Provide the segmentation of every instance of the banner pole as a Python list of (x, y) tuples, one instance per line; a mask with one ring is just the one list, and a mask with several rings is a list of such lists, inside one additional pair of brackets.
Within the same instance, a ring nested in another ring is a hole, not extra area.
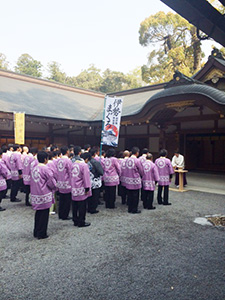
[(102, 149), (102, 140), (104, 128), (105, 120), (105, 110), (106, 102), (107, 94), (104, 99), (104, 106), (103, 113), (102, 128), (101, 135), (100, 150), (100, 161), (101, 163)]

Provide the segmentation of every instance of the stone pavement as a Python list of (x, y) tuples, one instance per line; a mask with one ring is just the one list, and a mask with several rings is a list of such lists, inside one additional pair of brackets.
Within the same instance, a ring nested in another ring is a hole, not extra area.
[[(218, 194), (225, 195), (225, 174), (221, 173), (212, 173), (192, 172), (188, 172), (186, 176), (187, 176), (187, 180), (188, 184), (185, 189), (188, 190), (204, 192), (209, 193), (213, 193)], [(172, 188), (176, 188), (172, 183), (171, 185)], [(174, 178), (173, 181), (174, 183)]]
[[(218, 300), (224, 299), (225, 293), (224, 275), (225, 265), (224, 238), (225, 230), (216, 228), (212, 226), (202, 226), (194, 223), (195, 218), (211, 214), (225, 214), (225, 195), (191, 191), (180, 193), (170, 191), (170, 199), (172, 206), (163, 206), (155, 204), (156, 210), (151, 211), (142, 209), (142, 213), (137, 215), (127, 214), (127, 206), (122, 206), (118, 198), (116, 210), (108, 210), (101, 206), (99, 214), (93, 215), (87, 214), (87, 220), (92, 223), (90, 227), (84, 228), (74, 227), (72, 221), (60, 221), (56, 215), (50, 217), (48, 230), (49, 238), (45, 240), (37, 240), (32, 237), (34, 213), (30, 207), (26, 207), (24, 203), (12, 203), (7, 200), (3, 200), (3, 206), (8, 209), (0, 214), (0, 300), (28, 299), (37, 300), (41, 299), (50, 300), (54, 299), (71, 300), (174, 300), (203, 300), (207, 299)], [(19, 195), (23, 200), (25, 195)]]

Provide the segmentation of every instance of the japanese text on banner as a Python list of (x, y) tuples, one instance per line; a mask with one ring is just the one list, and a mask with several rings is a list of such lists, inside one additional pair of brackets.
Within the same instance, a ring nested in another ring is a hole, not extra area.
[(15, 143), (18, 144), (24, 144), (25, 142), (25, 114), (23, 113), (14, 113), (14, 127)]
[(119, 133), (121, 116), (122, 112), (122, 107), (123, 99), (114, 97), (106, 97), (105, 108), (105, 116), (103, 121), (104, 125), (102, 137), (102, 144), (117, 147), (118, 145)]

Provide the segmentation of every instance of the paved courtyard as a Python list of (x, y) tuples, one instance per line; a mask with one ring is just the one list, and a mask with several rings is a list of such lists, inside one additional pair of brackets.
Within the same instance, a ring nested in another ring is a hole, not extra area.
[[(225, 195), (191, 191), (181, 193), (170, 191), (170, 199), (172, 206), (160, 206), (155, 204), (157, 210), (151, 211), (141, 209), (143, 213), (136, 215), (127, 214), (126, 207), (119, 204), (121, 200), (117, 199), (117, 210), (107, 210), (100, 205), (100, 213), (95, 215), (87, 215), (87, 221), (91, 221), (91, 227), (81, 228), (74, 227), (72, 221), (59, 221), (57, 215), (50, 216), (48, 233), (50, 238), (43, 240), (36, 240), (32, 236), (34, 213), (30, 207), (26, 207), (23, 203), (12, 203), (8, 200), (3, 200), (3, 206), (8, 209), (0, 214), (0, 300), (25, 299), (104, 300), (129, 300), (133, 299), (142, 300), (152, 300), (177, 299), (181, 300), (206, 299), (218, 300), (225, 299), (224, 273), (225, 269), (225, 229), (211, 226), (201, 226), (193, 222), (195, 218), (211, 214), (225, 214)], [(19, 195), (23, 200), (25, 195)]]

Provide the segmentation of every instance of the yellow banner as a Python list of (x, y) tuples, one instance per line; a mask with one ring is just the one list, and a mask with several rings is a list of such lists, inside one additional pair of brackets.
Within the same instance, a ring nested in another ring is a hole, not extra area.
[(25, 114), (23, 113), (14, 113), (14, 130), (15, 140), (15, 144), (19, 144), (21, 145), (25, 143)]

